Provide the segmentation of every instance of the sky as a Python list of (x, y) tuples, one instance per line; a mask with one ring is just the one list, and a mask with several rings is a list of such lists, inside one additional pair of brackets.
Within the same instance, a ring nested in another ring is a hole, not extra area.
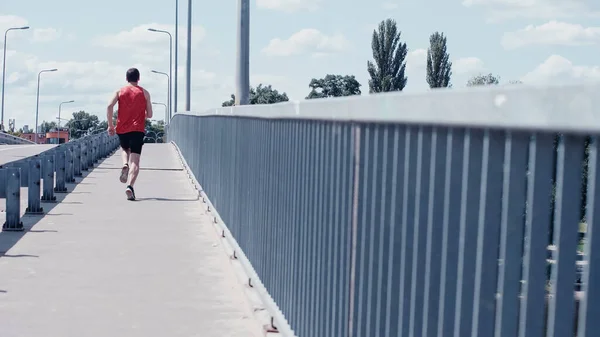
[[(328, 74), (355, 75), (361, 84), (363, 95), (368, 93), (367, 61), (372, 59), (371, 36), (378, 23), (388, 18), (395, 19), (409, 50), (407, 57), (407, 92), (421, 92), (429, 89), (425, 81), (426, 52), (432, 32), (441, 31), (448, 37), (448, 51), (453, 64), (452, 86), (464, 87), (470, 76), (491, 73), (500, 77), (502, 83), (517, 80), (533, 84), (600, 80), (600, 0), (258, 0), (251, 0), (250, 85), (270, 84), (276, 89), (287, 93), (291, 100), (303, 100), (309, 92), (308, 84), (312, 78), (321, 78)], [(58, 68), (57, 72), (41, 73), (40, 85), (39, 121), (57, 120), (59, 103), (71, 100), (76, 102), (63, 105), (61, 118), (69, 118), (73, 111), (85, 110), (105, 120), (106, 106), (111, 94), (125, 83), (125, 71), (135, 65), (141, 72), (140, 84), (150, 91), (153, 101), (167, 103), (167, 76), (151, 73), (151, 69), (169, 73), (169, 35), (149, 32), (148, 28), (168, 30), (174, 35), (175, 19), (175, 0), (116, 0), (88, 1), (84, 7), (80, 0), (21, 0), (3, 2), (0, 6), (0, 30), (28, 25), (30, 30), (12, 30), (8, 32), (6, 65), (5, 120), (15, 119), (17, 128), (35, 125), (37, 74), (41, 69)], [(191, 110), (200, 111), (219, 106), (234, 92), (236, 43), (237, 0), (195, 1), (192, 10), (192, 49)], [(185, 109), (185, 84), (187, 1), (179, 0), (179, 47), (178, 112)], [(155, 119), (163, 118), (164, 106), (155, 106)]]

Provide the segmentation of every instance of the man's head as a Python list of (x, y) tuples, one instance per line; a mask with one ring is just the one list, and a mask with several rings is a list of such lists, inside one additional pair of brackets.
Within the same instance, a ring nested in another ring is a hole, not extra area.
[(131, 68), (127, 70), (126, 74), (126, 78), (127, 82), (132, 83), (136, 83), (139, 81), (140, 75), (139, 70), (135, 68)]

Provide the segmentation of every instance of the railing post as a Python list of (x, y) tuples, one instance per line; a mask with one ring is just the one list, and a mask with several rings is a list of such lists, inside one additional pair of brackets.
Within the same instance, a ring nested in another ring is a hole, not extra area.
[(6, 221), (3, 225), (3, 231), (23, 231), (24, 229), (23, 224), (20, 218), (20, 195), (21, 181), (20, 168), (16, 167), (6, 168), (7, 173), (6, 190)]
[(78, 143), (73, 146), (74, 153), (73, 151), (73, 161), (74, 173), (74, 177), (78, 177), (82, 176), (81, 167), (81, 144)]
[(74, 162), (73, 147), (71, 146), (66, 146), (65, 150), (66, 160), (66, 167), (65, 182), (67, 183), (71, 183), (75, 182), (74, 175)]
[(80, 143), (81, 149), (81, 154), (80, 158), (81, 170), (84, 171), (88, 171), (88, 163), (87, 159), (88, 153), (88, 149), (86, 140), (82, 140)]
[(98, 146), (99, 142), (99, 137), (94, 137), (92, 141), (93, 143), (93, 162), (94, 164), (98, 162), (99, 158), (99, 150)]
[(29, 173), (28, 196), (28, 206), (26, 209), (26, 214), (42, 214), (43, 210), (40, 199), (41, 189), (40, 185), (41, 179), (41, 159), (37, 155), (29, 161)]
[(87, 163), (88, 169), (93, 169), (94, 165), (93, 164), (93, 146), (91, 138), (86, 141), (87, 149), (88, 147), (87, 156)]
[(5, 166), (0, 166), (0, 198), (6, 198), (7, 174), (8, 173)]
[(66, 193), (67, 189), (65, 185), (66, 177), (66, 152), (63, 150), (58, 150), (56, 158), (57, 162), (56, 163), (56, 186), (53, 192), (60, 193)]
[(49, 154), (44, 157), (43, 168), (43, 194), (41, 200), (45, 202), (55, 202), (56, 198), (54, 195), (54, 165), (55, 167), (54, 158), (54, 154)]

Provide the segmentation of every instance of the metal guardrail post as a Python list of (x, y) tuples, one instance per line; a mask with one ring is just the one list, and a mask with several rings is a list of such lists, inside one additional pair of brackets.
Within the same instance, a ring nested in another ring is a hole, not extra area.
[(92, 169), (94, 168), (93, 161), (93, 145), (91, 139), (87, 139), (86, 142), (88, 150), (87, 157), (87, 161), (88, 169)]
[(12, 168), (2, 169), (7, 171), (6, 190), (6, 221), (3, 225), (3, 231), (23, 231), (24, 229), (23, 224), (20, 218), (20, 195), (21, 181), (20, 168), (16, 167), (10, 167)]
[(26, 214), (43, 214), (43, 209), (41, 206), (40, 196), (41, 190), (41, 159), (37, 155), (29, 161), (29, 175), (28, 198), (28, 206), (26, 210)]
[(73, 147), (73, 161), (74, 173), (74, 177), (78, 177), (82, 176), (81, 167), (81, 145), (78, 141)]
[(27, 187), (28, 185), (28, 161), (27, 159), (23, 159), (12, 163), (11, 167), (12, 166), (20, 168), (20, 172), (21, 180), (20, 185), (21, 183), (21, 187)]
[(66, 193), (67, 189), (65, 185), (66, 177), (66, 154), (64, 150), (57, 151), (56, 160), (56, 185), (53, 192), (60, 193)]
[(88, 148), (86, 140), (83, 140), (79, 142), (81, 147), (80, 156), (80, 167), (82, 171), (88, 171), (88, 159), (87, 161), (88, 155)]
[(94, 137), (94, 138), (92, 141), (94, 145), (94, 152), (93, 161), (91, 161), (95, 164), (98, 163), (98, 159), (100, 158), (98, 148), (99, 141), (99, 137)]
[(74, 175), (74, 160), (73, 147), (68, 145), (65, 149), (66, 161), (65, 182), (67, 183), (71, 183), (75, 182)]
[(55, 163), (54, 161), (55, 157), (53, 154), (49, 154), (44, 156), (43, 163), (43, 194), (41, 200), (45, 202), (56, 202), (56, 198), (54, 194), (54, 177)]
[(6, 198), (6, 191), (7, 177), (7, 173), (6, 166), (0, 166), (0, 198)]

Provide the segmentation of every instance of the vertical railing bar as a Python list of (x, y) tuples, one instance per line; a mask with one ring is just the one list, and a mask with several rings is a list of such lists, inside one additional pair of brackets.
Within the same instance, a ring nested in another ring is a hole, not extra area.
[(431, 131), (432, 132), (429, 175), (429, 189), (427, 213), (428, 213), (426, 236), (426, 255), (425, 270), (424, 293), (422, 329), (422, 337), (428, 337), (429, 316), (430, 288), (432, 250), (433, 222), (434, 206), (434, 196), (436, 188), (435, 183), (437, 148), (437, 130), (434, 126)]
[(446, 143), (446, 159), (444, 187), (443, 223), (441, 258), (440, 285), (438, 315), (438, 323), (437, 336), (442, 336), (444, 327), (444, 317), (446, 293), (446, 282), (448, 245), (449, 233), (448, 228), (449, 224), (450, 200), (450, 187), (452, 167), (452, 155), (453, 133), (453, 129), (449, 128), (448, 131)]
[(358, 124), (353, 127), (354, 133), (354, 167), (352, 187), (353, 189), (352, 198), (352, 218), (351, 245), (350, 247), (351, 261), (349, 283), (349, 304), (348, 308), (349, 312), (348, 321), (348, 337), (354, 337), (354, 331), (353, 327), (354, 321), (355, 285), (356, 279), (356, 260), (357, 236), (356, 234), (358, 230), (358, 196), (360, 192), (359, 187), (360, 175), (360, 168), (361, 128)]
[[(379, 245), (377, 262), (379, 266), (377, 276), (378, 283), (377, 284), (376, 311), (375, 309), (376, 324), (378, 328), (376, 332), (376, 336), (380, 336), (381, 332), (380, 325), (382, 321), (381, 312), (382, 307), (381, 303), (382, 299), (383, 283), (383, 266), (384, 252), (385, 226), (386, 202), (383, 201), (386, 199), (387, 186), (388, 186), (386, 179), (387, 175), (388, 143), (388, 133), (389, 126), (385, 126), (383, 133), (382, 165), (381, 180), (381, 195), (380, 193), (381, 206), (379, 224), (379, 239), (376, 243)], [(391, 275), (391, 269), (388, 269), (388, 275)], [(391, 185), (391, 189), (395, 189), (395, 185)], [(372, 203), (376, 206), (376, 201)], [(369, 334), (373, 330), (368, 330)], [(377, 200), (374, 196), (373, 201)]]
[(596, 136), (591, 139), (589, 151), (588, 163), (588, 168), (586, 218), (587, 228), (586, 227), (585, 258), (587, 264), (584, 268), (582, 279), (583, 286), (582, 289), (583, 295), (581, 298), (579, 308), (578, 337), (591, 337), (600, 325), (597, 320), (600, 315), (600, 305), (595, 301), (589, 299), (597, 299), (598, 292), (595, 287), (599, 284), (599, 274), (600, 260), (598, 252), (598, 238), (595, 230), (595, 226), (597, 222), (595, 208), (598, 202), (596, 198), (597, 188), (596, 189), (598, 169), (598, 144), (599, 138)]
[[(377, 263), (373, 259), (375, 252), (375, 244), (374, 240), (375, 236), (375, 214), (377, 203), (372, 201), (376, 200), (378, 172), (377, 168), (378, 162), (377, 158), (380, 150), (378, 149), (379, 137), (380, 132), (376, 125), (370, 129), (373, 131), (373, 144), (370, 148), (367, 144), (365, 149), (373, 154), (366, 154), (372, 161), (372, 163), (365, 162), (365, 167), (371, 166), (372, 174), (371, 173), (370, 191), (371, 197), (363, 199), (366, 204), (370, 199), (370, 217), (369, 222), (362, 222), (363, 227), (368, 225), (370, 232), (367, 243), (369, 247), (367, 251), (367, 245), (363, 245), (361, 263), (368, 259), (364, 256), (368, 255), (369, 264), (368, 262), (366, 297), (367, 304), (366, 319), (366, 326), (365, 333), (370, 335), (372, 330), (370, 325), (371, 323), (372, 297), (374, 289), (373, 273), (374, 264)], [(363, 231), (364, 235), (362, 240), (366, 240), (367, 237), (366, 232), (366, 227)], [(364, 272), (364, 267), (360, 267), (363, 274)], [(371, 137), (367, 137), (367, 143)]]
[(410, 302), (409, 325), (409, 337), (417, 337), (414, 332), (415, 326), (416, 304), (418, 261), (419, 254), (420, 218), (422, 175), (421, 177), (423, 154), (423, 127), (419, 125), (417, 138), (416, 179), (415, 191), (414, 195), (415, 201), (415, 205), (413, 223), (413, 249), (411, 279)]
[(392, 169), (392, 175), (391, 188), (392, 186), (390, 205), (391, 209), (390, 216), (388, 220), (390, 225), (390, 231), (388, 239), (389, 244), (388, 247), (388, 268), (387, 287), (386, 296), (387, 294), (386, 304), (385, 327), (384, 336), (390, 336), (391, 319), (391, 315), (393, 279), (393, 272), (392, 272), (394, 252), (395, 247), (394, 243), (396, 223), (396, 211), (397, 179), (399, 148), (399, 131), (397, 126), (394, 130)]
[(455, 310), (454, 337), (460, 337), (460, 320), (462, 313), (463, 274), (465, 255), (466, 218), (467, 214), (467, 199), (469, 175), (470, 140), (470, 129), (465, 129), (463, 148), (464, 146), (463, 159), (461, 196), (460, 219), (458, 253), (457, 276), (457, 284)]
[(410, 160), (410, 140), (412, 131), (410, 127), (407, 127), (405, 137), (405, 147), (404, 170), (403, 201), (402, 199), (402, 218), (401, 241), (401, 255), (399, 297), (398, 299), (399, 307), (398, 333), (401, 334), (401, 330), (404, 324), (404, 299), (406, 298), (405, 293), (406, 255), (406, 248), (408, 220), (407, 218), (408, 210), (408, 190), (409, 182)]
[[(359, 271), (358, 280), (356, 287), (358, 295), (357, 308), (356, 312), (357, 316), (357, 336), (361, 336), (363, 333), (362, 327), (363, 323), (363, 317), (362, 317), (365, 292), (363, 286), (366, 272), (365, 271), (365, 259), (367, 243), (366, 241), (367, 221), (367, 211), (366, 211), (368, 196), (367, 180), (369, 176), (370, 167), (368, 162), (371, 139), (371, 126), (366, 126), (362, 129), (364, 132), (364, 164), (362, 173), (363, 177), (362, 181), (366, 183), (361, 191), (362, 197), (359, 201), (361, 209), (362, 209), (361, 216), (356, 233), (361, 232), (360, 239), (360, 244), (357, 245), (361, 248), (357, 252), (359, 260), (359, 264), (358, 271)], [(374, 182), (370, 181), (369, 185), (372, 186)]]
[(478, 337), (479, 327), (479, 314), (481, 290), (483, 257), (485, 230), (486, 220), (485, 222), (487, 195), (488, 169), (489, 159), (490, 136), (489, 129), (484, 130), (481, 175), (480, 200), (479, 204), (477, 245), (475, 269), (475, 282), (473, 302), (473, 316), (471, 329), (472, 329), (471, 337)]

